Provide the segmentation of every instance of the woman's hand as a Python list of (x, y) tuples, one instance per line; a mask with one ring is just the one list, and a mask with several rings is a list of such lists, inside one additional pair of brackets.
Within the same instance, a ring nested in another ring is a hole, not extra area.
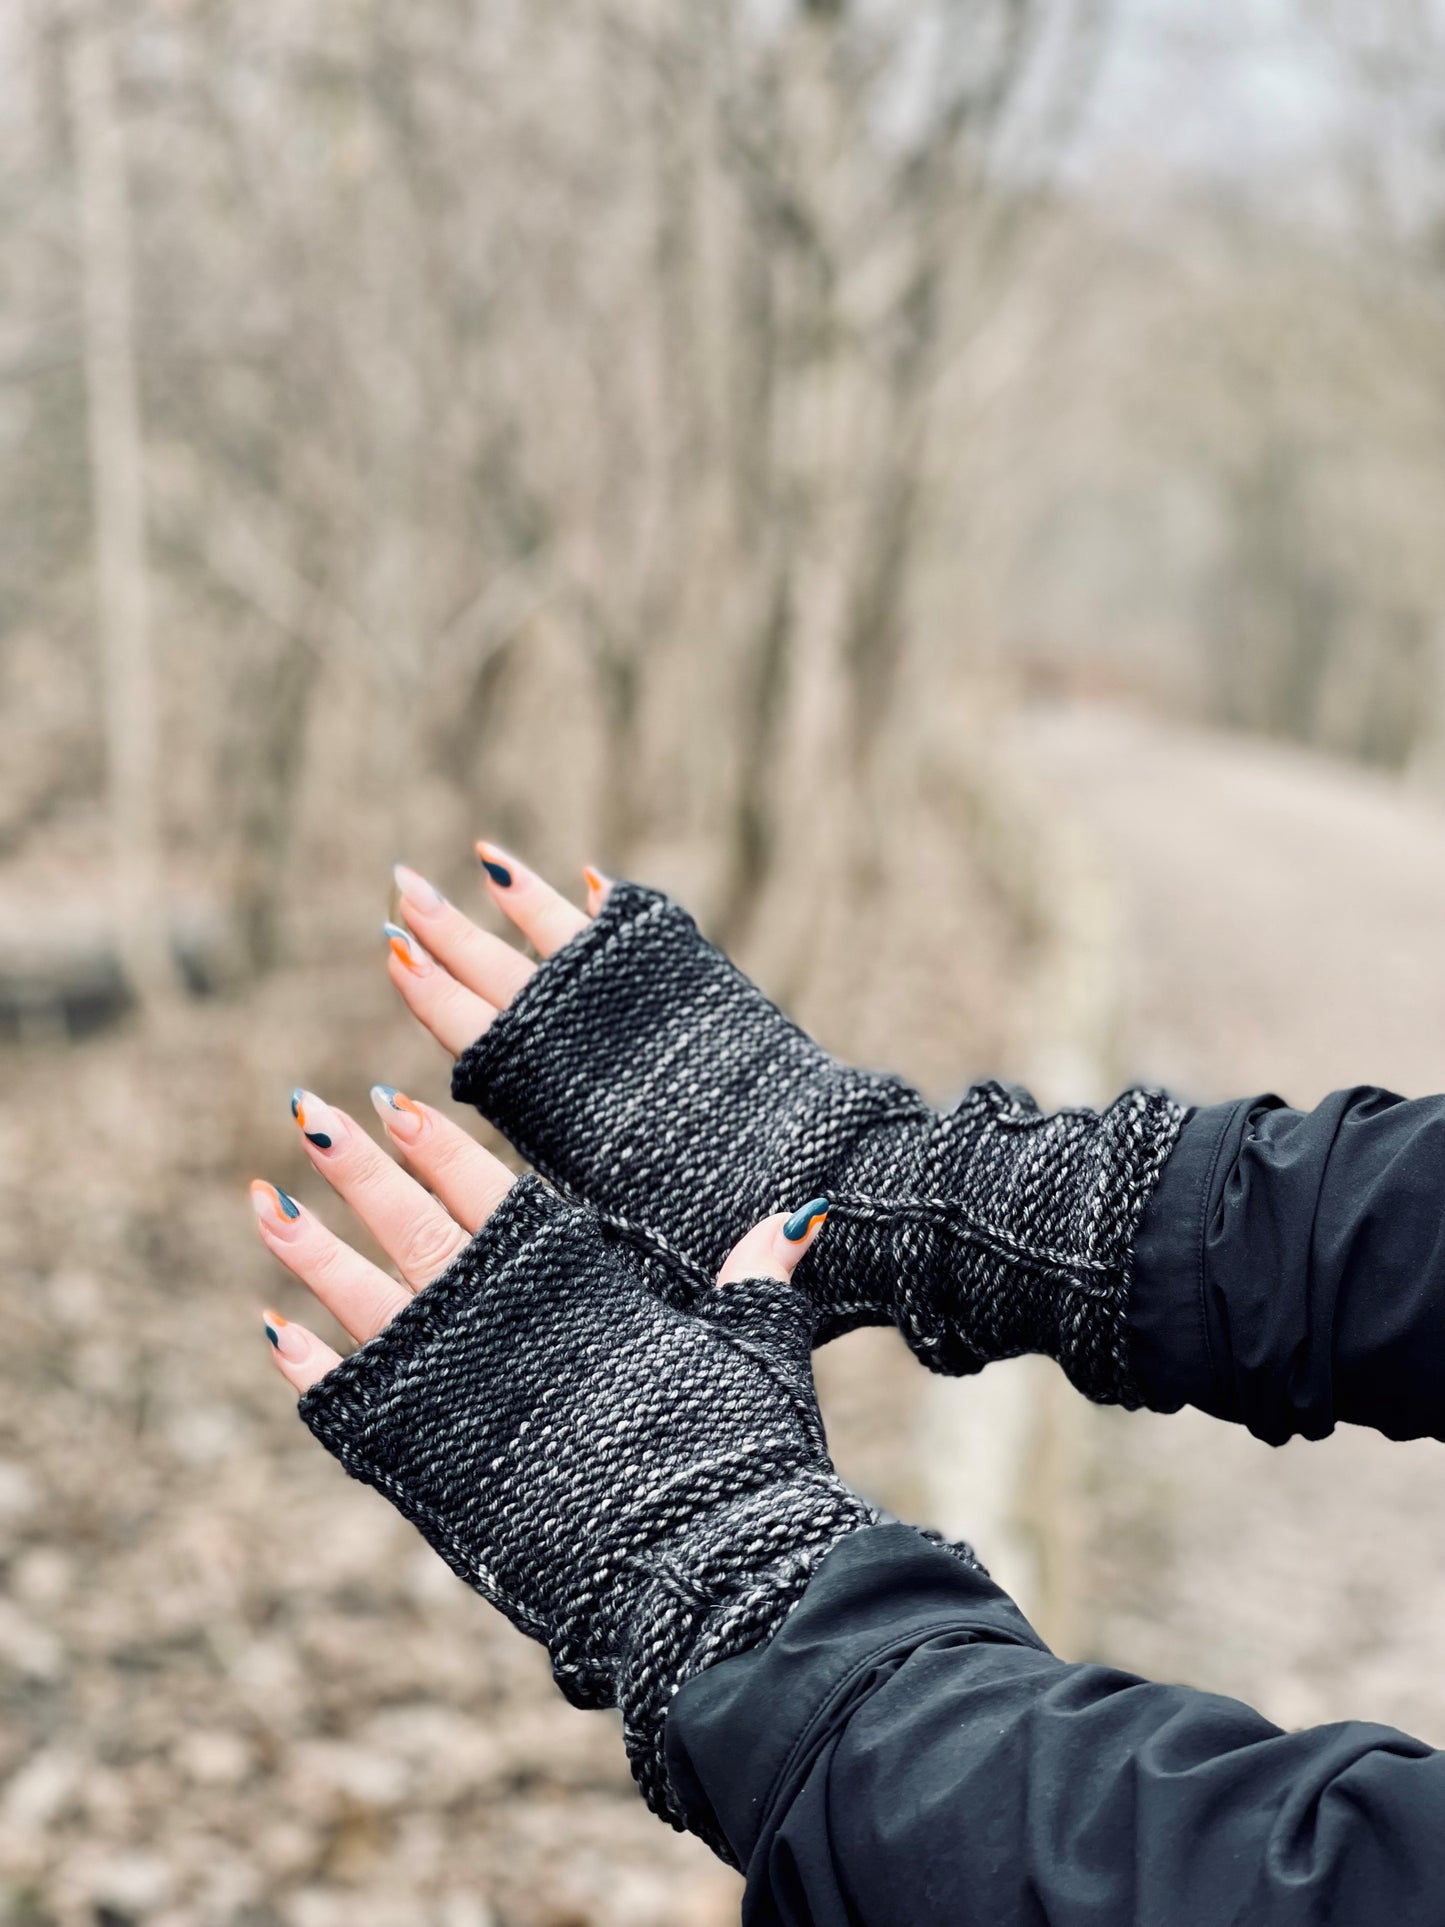
[[(250, 1191), (263, 1242), (358, 1342), (368, 1341), (385, 1329), (400, 1310), (462, 1253), (517, 1182), (507, 1167), (438, 1112), (385, 1084), (370, 1093), (389, 1140), (413, 1175), (399, 1167), (352, 1118), (305, 1090), (292, 1093), (292, 1113), (312, 1164), (353, 1211), (391, 1259), (400, 1278), (384, 1271), (326, 1228), (310, 1210), (269, 1182), (256, 1179)], [(738, 1243), (719, 1274), (719, 1284), (746, 1277), (788, 1278), (826, 1217), (826, 1200), (816, 1200), (786, 1217), (780, 1213), (758, 1225)], [(307, 1328), (269, 1310), (264, 1316), (276, 1366), (298, 1392), (303, 1392), (339, 1363), (339, 1354)]]
[[(541, 956), (533, 964), (512, 943), (482, 931), (415, 872), (398, 866), (399, 923), (387, 925), (389, 976), (413, 1012), (455, 1058), (451, 1095), (476, 1107), (541, 1175), (615, 1224), (627, 1224), (709, 1277), (747, 1227), (796, 1198), (857, 1192), (875, 1200), (903, 1194), (935, 1118), (923, 1100), (897, 1078), (849, 1069), (820, 1048), (705, 938), (683, 908), (654, 890), (587, 871), (588, 907), (580, 910), (510, 854), (484, 842), (477, 846), (491, 899)], [(800, 1275), (819, 1313), (818, 1338), (897, 1317), (893, 1286), (901, 1271), (890, 1235), (851, 1222), (844, 1203), (827, 1247)]]
[[(428, 1280), (436, 1276), (463, 1249), (507, 1193), (514, 1180), (507, 1167), (434, 1110), (382, 1084), (371, 1093), (390, 1140), (416, 1177), (408, 1176), (352, 1118), (305, 1090), (293, 1093), (292, 1112), (312, 1164), (355, 1213), (395, 1264), (401, 1280), (389, 1275), (327, 1229), (312, 1212), (267, 1181), (255, 1180), (250, 1190), (263, 1242), (307, 1287), (353, 1338), (363, 1342), (375, 1336)], [(267, 1324), (278, 1366), (299, 1391), (339, 1362), (336, 1352), (301, 1327), (268, 1313)]]
[(878, 1516), (839, 1482), (829, 1460), (810, 1370), (813, 1305), (789, 1277), (827, 1216), (823, 1200), (756, 1226), (731, 1255), (716, 1284), (683, 1307), (665, 1300), (591, 1212), (565, 1202), (533, 1175), (520, 1180), (428, 1108), (379, 1086), (373, 1100), (416, 1177), (398, 1168), (351, 1119), (308, 1092), (296, 1092), (292, 1109), (313, 1162), (394, 1258), (400, 1280), (371, 1264), (272, 1184), (252, 1186), (263, 1240), (362, 1344), (345, 1359), (303, 1325), (265, 1314), (275, 1364), (298, 1394), (301, 1419), (352, 1476), (374, 1487), (413, 1522), (452, 1569), (550, 1652), (556, 1682), (577, 1706), (620, 1708), (632, 1767), (651, 1807), (679, 1826), (688, 1818), (667, 1776), (663, 1725), (676, 1690), (700, 1670), (768, 1639), (830, 1548)]

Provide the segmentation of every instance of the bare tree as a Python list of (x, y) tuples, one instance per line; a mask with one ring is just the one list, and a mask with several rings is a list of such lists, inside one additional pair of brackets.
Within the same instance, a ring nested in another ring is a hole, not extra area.
[(77, 215), (94, 534), (96, 622), (101, 641), (105, 698), (109, 830), (113, 842), (117, 929), (132, 987), (148, 1003), (164, 996), (175, 983), (163, 890), (164, 868), (158, 783), (159, 759), (146, 524), (144, 448), (136, 361), (131, 214), (123, 123), (117, 110), (111, 42), (104, 28), (86, 25), (77, 30), (68, 54), (69, 99), (75, 139)]
[[(294, 876), (323, 891), (402, 849), (421, 855), (481, 821), (545, 859), (582, 837), (612, 867), (689, 872), (690, 891), (722, 935), (766, 947), (778, 987), (802, 987), (827, 892), (866, 888), (877, 867), (882, 795), (902, 779), (928, 663), (947, 676), (956, 639), (920, 608), (919, 560), (948, 472), (935, 460), (939, 393), (1019, 267), (1098, 48), (1103, 0), (928, 0), (921, 7), (608, 0), (585, 10), (454, 5), (177, 11), (142, 2), (102, 42), (88, 29), (67, 59), (84, 246), (47, 279), (61, 328), (34, 297), (18, 304), (32, 333), (83, 342), (99, 616), (108, 649), (113, 818), (128, 865), (129, 946), (152, 940), (162, 859), (177, 890), (220, 900), (247, 968), (263, 970), (314, 939), (288, 908)], [(32, 103), (44, 119), (44, 57), (58, 37), (38, 12), (17, 35), (37, 50)], [(69, 554), (50, 585), (26, 581), (37, 608), (56, 614), (80, 575)], [(74, 497), (74, 454), (52, 439), (59, 493)]]

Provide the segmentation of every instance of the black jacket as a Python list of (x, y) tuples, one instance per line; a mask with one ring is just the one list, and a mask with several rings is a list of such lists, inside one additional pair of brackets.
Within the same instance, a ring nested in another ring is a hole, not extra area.
[[(856, 1533), (830, 1555), (771, 1645), (716, 1667), (681, 1689), (667, 1721), (670, 1770), (690, 1810), (719, 1824), (748, 1873), (744, 1923), (848, 1927), (969, 1923), (1063, 1927), (1445, 1927), (1445, 1755), (1388, 1728), (1353, 1722), (1287, 1734), (1239, 1702), (1052, 1656), (1001, 1590), (902, 1526)], [(1338, 1420), (1373, 1426), (1394, 1438), (1445, 1435), (1445, 1097), (1407, 1101), (1374, 1089), (1354, 1089), (1302, 1115), (1269, 1096), (1197, 1111), (1189, 1118), (1141, 1228), (1129, 1311), (1136, 1372), (1150, 1404), (1167, 1411), (1189, 1403), (1273, 1441), (1326, 1435)]]

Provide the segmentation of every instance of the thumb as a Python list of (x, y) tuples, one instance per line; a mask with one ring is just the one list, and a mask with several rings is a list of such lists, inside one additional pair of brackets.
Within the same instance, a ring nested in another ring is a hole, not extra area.
[(737, 1242), (726, 1257), (717, 1277), (718, 1286), (756, 1278), (768, 1278), (787, 1282), (801, 1259), (815, 1241), (828, 1217), (829, 1201), (825, 1196), (810, 1200), (791, 1213), (777, 1213), (759, 1222)]
[(693, 1304), (694, 1315), (728, 1331), (750, 1347), (763, 1347), (778, 1365), (785, 1366), (809, 1428), (821, 1443), (821, 1424), (810, 1370), (816, 1310), (806, 1289), (792, 1283), (792, 1272), (817, 1238), (828, 1215), (828, 1199), (819, 1196), (791, 1213), (777, 1213), (755, 1226), (731, 1250), (720, 1271), (715, 1290), (703, 1293)]

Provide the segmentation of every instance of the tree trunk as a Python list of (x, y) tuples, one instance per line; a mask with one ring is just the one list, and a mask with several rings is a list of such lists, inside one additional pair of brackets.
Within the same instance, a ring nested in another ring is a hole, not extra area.
[(143, 1006), (169, 996), (178, 984), (163, 902), (156, 714), (147, 554), (143, 440), (135, 353), (132, 260), (124, 136), (115, 105), (112, 51), (104, 30), (81, 28), (68, 50), (67, 77), (75, 144), (75, 172), (90, 462), (97, 629), (101, 644), (110, 819), (118, 938), (129, 983)]

